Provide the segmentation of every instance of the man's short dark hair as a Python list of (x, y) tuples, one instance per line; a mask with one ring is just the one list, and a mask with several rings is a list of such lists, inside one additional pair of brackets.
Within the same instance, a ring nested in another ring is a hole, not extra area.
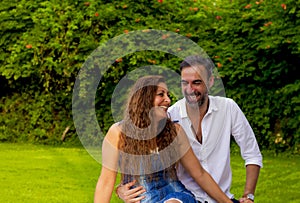
[(184, 68), (193, 66), (197, 67), (201, 65), (205, 67), (209, 78), (212, 76), (214, 65), (211, 59), (207, 57), (205, 57), (198, 55), (193, 55), (186, 57), (180, 65), (180, 73)]

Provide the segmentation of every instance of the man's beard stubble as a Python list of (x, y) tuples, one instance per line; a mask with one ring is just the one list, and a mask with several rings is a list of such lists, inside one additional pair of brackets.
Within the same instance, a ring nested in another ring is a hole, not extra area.
[(191, 102), (188, 98), (189, 95), (191, 95), (191, 94), (187, 94), (187, 93), (184, 94), (187, 102), (191, 107), (200, 107), (205, 103), (206, 99), (208, 96), (208, 92), (206, 92), (202, 95), (201, 93), (192, 94), (193, 95), (201, 96), (200, 97), (200, 99), (196, 102)]

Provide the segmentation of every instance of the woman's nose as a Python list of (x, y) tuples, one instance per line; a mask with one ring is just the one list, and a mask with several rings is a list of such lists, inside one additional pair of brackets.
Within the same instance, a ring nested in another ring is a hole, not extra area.
[(166, 96), (164, 100), (165, 101), (168, 103), (172, 102), (171, 101), (170, 97), (168, 96)]

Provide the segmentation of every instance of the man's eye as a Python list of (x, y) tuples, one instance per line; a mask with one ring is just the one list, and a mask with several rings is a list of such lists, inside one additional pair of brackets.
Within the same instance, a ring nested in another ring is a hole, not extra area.
[(193, 84), (197, 85), (202, 84), (202, 81), (194, 81)]

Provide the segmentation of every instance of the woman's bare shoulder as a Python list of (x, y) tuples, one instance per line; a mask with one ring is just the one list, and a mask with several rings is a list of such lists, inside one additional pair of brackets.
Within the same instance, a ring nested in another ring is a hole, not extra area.
[(114, 145), (117, 146), (118, 142), (120, 138), (121, 132), (121, 128), (120, 123), (114, 123), (109, 129), (106, 135), (105, 134), (105, 139)]
[(185, 145), (189, 143), (187, 137), (187, 136), (184, 130), (180, 124), (176, 123), (175, 124), (177, 135), (178, 140), (179, 138), (179, 143), (183, 144)]
[(121, 132), (121, 126), (119, 122), (115, 123), (112, 125), (111, 126), (109, 129), (109, 131), (117, 132)]
[(183, 129), (180, 124), (176, 123), (174, 123), (174, 124), (176, 128), (177, 133), (182, 131)]

